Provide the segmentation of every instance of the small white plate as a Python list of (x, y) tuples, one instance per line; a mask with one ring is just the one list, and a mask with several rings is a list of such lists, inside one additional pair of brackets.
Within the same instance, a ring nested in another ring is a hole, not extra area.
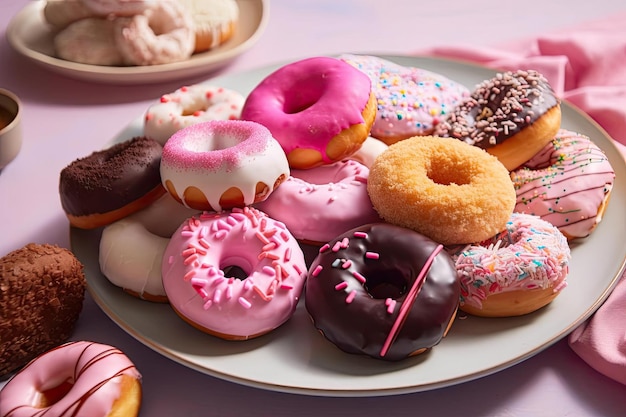
[(180, 62), (159, 65), (118, 67), (83, 64), (60, 59), (55, 56), (53, 41), (54, 33), (45, 21), (42, 12), (46, 1), (32, 1), (15, 16), (9, 24), (6, 33), (8, 41), (17, 52), (41, 66), (69, 77), (89, 81), (120, 84), (144, 84), (167, 81), (209, 73), (225, 65), (254, 45), (258, 40), (265, 28), (269, 17), (268, 0), (237, 0), (240, 10), (239, 24), (233, 38), (213, 50), (193, 55), (190, 59)]
[[(90, 293), (105, 313), (124, 330), (144, 344), (168, 358), (204, 373), (238, 383), (271, 390), (311, 395), (340, 396), (378, 396), (423, 391), (466, 382), (504, 369), (531, 357), (564, 337), (593, 313), (608, 296), (621, 275), (626, 261), (626, 225), (623, 214), (626, 210), (626, 163), (605, 132), (588, 117), (567, 103), (562, 103), (563, 127), (589, 136), (605, 151), (616, 172), (616, 184), (603, 220), (591, 236), (572, 244), (572, 260), (568, 280), (569, 284), (551, 304), (537, 312), (521, 317), (498, 319), (470, 317), (456, 319), (446, 338), (429, 352), (395, 363), (391, 363), (344, 353), (322, 337), (313, 327), (302, 301), (291, 319), (285, 325), (265, 336), (244, 342), (229, 342), (207, 335), (185, 323), (168, 305), (142, 301), (125, 293), (110, 283), (100, 272), (98, 257), (100, 230), (70, 229), (72, 250), (84, 265)], [(493, 70), (456, 61), (428, 58), (384, 56), (401, 64), (424, 68), (445, 75), (471, 88), (496, 74)], [(281, 65), (213, 78), (208, 83), (234, 89), (246, 94), (268, 74)], [(142, 133), (143, 117), (138, 115), (113, 141), (122, 141)]]

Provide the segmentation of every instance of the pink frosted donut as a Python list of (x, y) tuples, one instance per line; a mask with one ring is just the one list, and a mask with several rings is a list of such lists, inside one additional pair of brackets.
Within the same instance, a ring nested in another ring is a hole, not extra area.
[(140, 14), (144, 12), (148, 8), (151, 1), (147, 0), (80, 0), (87, 9), (98, 15), (107, 16), (107, 15), (122, 16), (130, 16)]
[(235, 120), (201, 122), (180, 130), (169, 139), (163, 148), (160, 173), (163, 184), (173, 197), (184, 205), (195, 209), (220, 211), (229, 208), (246, 206), (266, 199), (289, 175), (288, 162), (280, 145), (272, 136), (267, 128), (255, 122)]
[(434, 126), (453, 108), (470, 94), (469, 90), (464, 86), (444, 76), (424, 69), (412, 67), (406, 67), (375, 56), (355, 55), (345, 54), (338, 58), (354, 66), (369, 76), (372, 82), (372, 87), (377, 100), (377, 107), (376, 118), (371, 130), (371, 135), (389, 144), (414, 136), (421, 136), (433, 134)]
[(76, 416), (104, 417), (111, 416), (124, 416), (133, 417), (138, 414), (141, 403), (141, 376), (130, 359), (118, 349), (107, 345), (84, 341), (66, 343), (40, 355), (12, 377), (0, 393), (0, 415), (10, 417), (53, 416), (63, 417)]
[(114, 20), (116, 27), (115, 38), (116, 44), (127, 65), (148, 65), (163, 64), (182, 61), (187, 59), (192, 55), (195, 45), (195, 35), (192, 19), (187, 9), (177, 1), (160, 1), (158, 2), (149, 2), (149, 7), (141, 13), (128, 17), (119, 17)]
[(514, 211), (536, 215), (553, 224), (569, 239), (586, 237), (593, 231), (601, 220), (613, 187), (615, 173), (608, 159), (599, 147), (594, 144), (587, 136), (566, 130), (560, 129), (554, 139), (521, 167), (510, 174), (517, 194), (517, 200)]
[(257, 85), (248, 96), (242, 110), (241, 118), (261, 123), (269, 129), (284, 149), (291, 167), (297, 169), (307, 169), (324, 164), (328, 164), (341, 160), (355, 152), (367, 138), (375, 116), (375, 101), (371, 89), (371, 82), (366, 75), (342, 61), (328, 57), (314, 57), (283, 66), (268, 76)]
[[(162, 264), (163, 282), (170, 304), (183, 319), (200, 330), (225, 339), (245, 340), (267, 333), (284, 323), (292, 316), (302, 291), (306, 275), (306, 266), (302, 251), (284, 224), (270, 218), (264, 213), (250, 207), (229, 212), (213, 213), (206, 212), (183, 223), (172, 237), (164, 255)], [(239, 267), (246, 276), (240, 279), (226, 274), (227, 267)]]
[(238, 92), (220, 87), (202, 84), (184, 86), (171, 93), (163, 95), (158, 102), (151, 105), (146, 112), (144, 123), (144, 135), (157, 141), (163, 145), (175, 132), (183, 128), (200, 122), (212, 120), (220, 120), (239, 119), (245, 98)]
[(565, 288), (571, 254), (566, 238), (556, 227), (536, 216), (514, 212), (504, 230), (489, 240), (468, 246), (454, 256), (458, 277), (461, 283), (461, 296), (460, 309), (474, 315), (492, 317), (505, 317), (523, 315), (534, 311), (548, 304)]
[(256, 207), (284, 223), (296, 239), (312, 244), (323, 244), (349, 229), (369, 223), (381, 221), (369, 198), (366, 184), (370, 169), (355, 161), (347, 160), (328, 165), (324, 165), (308, 170), (292, 170), (291, 175), (270, 197)]

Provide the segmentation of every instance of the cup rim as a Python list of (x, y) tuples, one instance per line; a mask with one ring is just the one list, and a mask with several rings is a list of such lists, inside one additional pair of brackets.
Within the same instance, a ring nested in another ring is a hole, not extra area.
[(7, 97), (15, 103), (17, 109), (13, 118), (10, 123), (9, 123), (4, 127), (0, 129), (0, 135), (11, 129), (18, 123), (21, 116), (22, 109), (22, 105), (21, 101), (17, 95), (11, 91), (0, 87), (0, 95)]

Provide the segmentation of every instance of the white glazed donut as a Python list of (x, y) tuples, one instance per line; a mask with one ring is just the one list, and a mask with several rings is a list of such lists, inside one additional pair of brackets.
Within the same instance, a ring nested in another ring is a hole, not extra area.
[(210, 210), (219, 211), (235, 207), (242, 207), (265, 200), (289, 175), (290, 171), (285, 153), (266, 127), (255, 122), (239, 120), (213, 120), (192, 125), (177, 132), (166, 142), (163, 148), (161, 163), (161, 179), (164, 186), (175, 199), (186, 206), (199, 210)]
[(171, 93), (163, 95), (158, 102), (150, 106), (146, 112), (144, 124), (144, 134), (164, 145), (167, 140), (176, 132), (183, 128), (200, 122), (212, 120), (220, 120), (239, 119), (245, 99), (243, 95), (233, 90), (211, 85), (201, 84), (184, 86)]
[(348, 160), (304, 170), (291, 169), (291, 176), (263, 202), (258, 203), (256, 207), (285, 224), (295, 238), (309, 244), (319, 245), (328, 242), (339, 234), (358, 226), (381, 221), (370, 200), (367, 190), (367, 179), (369, 175), (369, 169), (356, 161)]
[(99, 265), (104, 276), (112, 283), (138, 298), (156, 302), (166, 302), (167, 300), (161, 277), (161, 259), (171, 236), (184, 220), (198, 213), (197, 211), (184, 207), (166, 193), (158, 200), (146, 208), (140, 211), (106, 226), (103, 230), (99, 248)]
[(191, 11), (196, 36), (195, 45), (195, 53), (202, 52), (215, 48), (233, 37), (239, 20), (239, 7), (237, 1), (233, 0), (178, 0)]
[[(202, 331), (229, 340), (245, 340), (270, 332), (288, 320), (293, 315), (303, 288), (307, 273), (303, 252), (284, 224), (270, 218), (264, 213), (251, 207), (218, 213), (208, 212), (185, 221), (172, 237), (163, 258), (163, 283), (171, 305), (181, 318)], [(228, 275), (223, 270), (230, 266), (240, 268), (246, 276), (242, 279)]]
[(189, 58), (193, 52), (195, 44), (193, 26), (190, 14), (180, 3), (172, 1), (149, 2), (150, 7), (142, 13), (127, 17), (119, 17), (114, 20), (117, 26), (116, 33), (116, 43), (127, 65), (150, 65), (163, 64), (182, 61)]

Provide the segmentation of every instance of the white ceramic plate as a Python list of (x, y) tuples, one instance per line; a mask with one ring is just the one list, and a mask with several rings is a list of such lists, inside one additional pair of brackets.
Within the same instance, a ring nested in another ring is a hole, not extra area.
[[(98, 256), (99, 231), (71, 230), (72, 248), (79, 259), (84, 263), (90, 292), (104, 312), (132, 336), (164, 356), (196, 370), (237, 383), (278, 391), (324, 396), (377, 396), (422, 391), (465, 382), (496, 372), (529, 358), (562, 338), (593, 313), (606, 298), (616, 283), (623, 269), (626, 257), (626, 223), (623, 216), (626, 206), (626, 165), (606, 134), (588, 118), (564, 102), (562, 127), (589, 135), (607, 154), (615, 169), (617, 180), (604, 220), (590, 237), (572, 246), (573, 257), (568, 287), (546, 308), (524, 317), (500, 319), (469, 317), (456, 320), (447, 338), (429, 352), (397, 363), (390, 363), (344, 353), (325, 340), (313, 327), (301, 302), (291, 320), (279, 329), (263, 337), (244, 342), (228, 342), (206, 335), (183, 322), (168, 305), (159, 305), (133, 298), (111, 284), (99, 271)], [(427, 58), (385, 57), (403, 64), (420, 67), (444, 74), (471, 87), (495, 73), (491, 70), (458, 62)], [(267, 74), (278, 66), (244, 73), (219, 77), (208, 81), (212, 84), (232, 88), (246, 94)], [(124, 140), (142, 132), (142, 119), (140, 115), (115, 140)]]
[(42, 12), (46, 1), (32, 1), (11, 20), (6, 32), (7, 40), (17, 52), (41, 66), (72, 78), (103, 83), (130, 84), (142, 84), (174, 80), (186, 77), (207, 74), (225, 65), (254, 45), (266, 27), (269, 15), (268, 0), (237, 0), (240, 10), (239, 26), (233, 38), (213, 50), (193, 55), (190, 59), (180, 62), (160, 65), (119, 67), (91, 65), (72, 62), (55, 57), (53, 41), (54, 33), (45, 21)]

